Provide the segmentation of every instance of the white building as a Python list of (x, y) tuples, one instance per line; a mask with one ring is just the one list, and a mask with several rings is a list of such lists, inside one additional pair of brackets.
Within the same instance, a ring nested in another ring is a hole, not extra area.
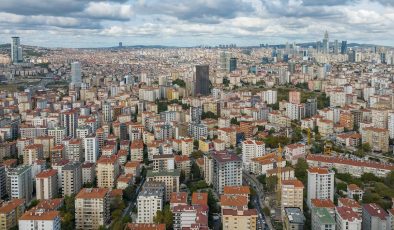
[(99, 146), (98, 139), (97, 137), (93, 135), (88, 135), (90, 136), (85, 137), (84, 144), (85, 157), (85, 161), (88, 162), (94, 163), (97, 161), (99, 154)]
[(23, 165), (21, 165), (16, 168), (10, 169), (8, 172), (7, 177), (8, 183), (10, 186), (9, 190), (10, 189), (9, 193), (11, 198), (21, 199), (25, 199), (26, 203), (30, 202), (32, 198), (33, 186), (32, 173), (31, 166)]
[(70, 81), (76, 85), (81, 83), (82, 82), (81, 77), (81, 64), (78, 62), (75, 62), (71, 63), (71, 80), (73, 81)]
[(162, 210), (163, 208), (163, 197), (164, 195), (161, 189), (145, 189), (138, 195), (137, 202), (138, 211), (137, 218), (137, 223), (154, 223), (154, 218), (156, 215), (157, 211)]
[(47, 170), (43, 171), (36, 175), (36, 197), (38, 200), (45, 199), (52, 199), (57, 197), (58, 191), (57, 170), (53, 169), (49, 169), (51, 170)]
[(361, 215), (356, 212), (355, 212), (349, 207), (343, 206), (341, 207), (336, 207), (335, 211), (336, 221), (336, 229), (339, 230), (361, 230), (362, 224), (362, 220)]
[(310, 208), (311, 206), (311, 199), (330, 199), (332, 202), (334, 198), (334, 178), (335, 172), (330, 170), (326, 168), (316, 168), (312, 167), (308, 169), (308, 174), (307, 197), (307, 203)]
[(62, 141), (65, 137), (65, 128), (63, 127), (54, 127), (56, 128), (48, 129), (48, 136), (53, 136), (55, 140), (55, 144), (57, 145), (62, 144)]
[(37, 210), (25, 212), (19, 219), (18, 221), (19, 225), (19, 229), (28, 230), (60, 230), (61, 228), (61, 224), (60, 213), (57, 211), (51, 211), (40, 209)]
[(243, 169), (248, 171), (249, 173), (250, 171), (250, 169), (251, 159), (265, 155), (265, 143), (261, 141), (249, 140), (244, 140), (246, 141), (242, 142), (242, 155)]
[(268, 104), (273, 104), (277, 103), (277, 91), (275, 90), (265, 90), (267, 91), (262, 91), (260, 95), (263, 102), (266, 102)]

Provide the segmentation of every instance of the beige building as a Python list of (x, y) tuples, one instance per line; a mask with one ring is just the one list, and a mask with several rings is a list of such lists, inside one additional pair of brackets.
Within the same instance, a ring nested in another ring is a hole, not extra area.
[(97, 186), (100, 188), (113, 188), (116, 184), (116, 180), (118, 177), (120, 173), (119, 168), (119, 164), (117, 156), (113, 155), (114, 156), (102, 156), (97, 162), (96, 168), (97, 182)]
[(282, 217), (285, 213), (284, 212), (284, 208), (289, 207), (297, 207), (303, 210), (303, 192), (304, 186), (302, 182), (296, 179), (293, 179), (289, 180), (283, 180), (282, 183), (281, 199), (281, 203)]
[(25, 209), (25, 204), (24, 199), (15, 199), (3, 204), (0, 208), (0, 230), (7, 230), (17, 226), (19, 217), (24, 213)]
[(222, 216), (223, 230), (252, 230), (256, 229), (257, 223), (256, 225), (258, 215), (256, 209), (241, 210), (225, 209), (223, 210), (222, 211)]
[(110, 218), (110, 207), (109, 190), (105, 188), (85, 188), (80, 191), (76, 197), (75, 202), (75, 215), (76, 229), (99, 229), (100, 226), (105, 226), (109, 222)]
[(179, 192), (179, 185), (180, 171), (176, 169), (175, 170), (169, 171), (165, 171), (155, 172), (151, 170), (150, 169), (147, 173), (146, 180), (147, 182), (151, 181), (162, 182), (165, 184), (165, 189), (164, 200), (169, 202), (171, 195), (172, 192)]
[(36, 175), (36, 195), (38, 200), (56, 198), (58, 194), (58, 185), (57, 170), (53, 169), (51, 169), (43, 171)]
[(368, 143), (374, 151), (388, 152), (389, 150), (389, 133), (387, 129), (370, 127), (369, 127), (362, 129), (361, 133), (362, 135), (362, 143)]
[(26, 165), (32, 165), (36, 159), (43, 159), (44, 155), (43, 154), (43, 145), (41, 144), (31, 144), (33, 145), (26, 146), (24, 150), (23, 151), (23, 163)]

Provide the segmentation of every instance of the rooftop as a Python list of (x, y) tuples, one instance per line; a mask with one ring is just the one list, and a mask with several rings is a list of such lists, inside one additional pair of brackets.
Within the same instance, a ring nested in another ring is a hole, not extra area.
[(291, 207), (287, 207), (289, 208), (284, 208), (287, 218), (288, 219), (290, 223), (297, 224), (304, 224), (306, 219), (301, 209), (299, 208)]

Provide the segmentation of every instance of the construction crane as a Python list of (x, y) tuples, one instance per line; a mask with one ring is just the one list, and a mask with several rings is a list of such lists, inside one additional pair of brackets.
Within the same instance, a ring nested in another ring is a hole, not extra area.
[(324, 155), (331, 155), (332, 145), (330, 142), (325, 141), (324, 148)]
[(282, 148), (280, 144), (279, 145), (277, 153), (277, 187), (277, 199), (279, 205), (281, 201), (281, 196), (282, 178), (282, 159)]

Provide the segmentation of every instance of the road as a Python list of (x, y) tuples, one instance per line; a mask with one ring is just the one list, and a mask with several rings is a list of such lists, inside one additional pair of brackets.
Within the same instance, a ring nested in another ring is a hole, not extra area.
[[(256, 206), (259, 211), (259, 212), (264, 218), (264, 213), (262, 209), (264, 206), (264, 198), (265, 200), (264, 193), (264, 189), (261, 183), (253, 176), (248, 173), (244, 172), (243, 173), (243, 180), (247, 182), (250, 186), (252, 186), (255, 191), (256, 191), (258, 198), (257, 203), (258, 205)], [(267, 226), (268, 224), (268, 229), (274, 229), (272, 225), (269, 217), (261, 219), (265, 219)]]

